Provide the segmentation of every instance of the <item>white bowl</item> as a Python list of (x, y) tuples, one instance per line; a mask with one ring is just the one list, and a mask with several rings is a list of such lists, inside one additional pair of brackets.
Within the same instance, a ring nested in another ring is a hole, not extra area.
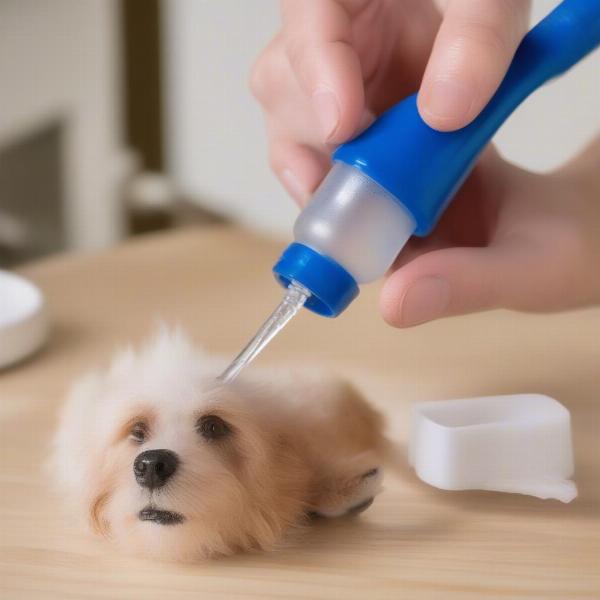
[(13, 273), (0, 270), (0, 368), (11, 365), (35, 352), (46, 340), (48, 330), (47, 315), (44, 298), (40, 290), (29, 281)]
[(569, 502), (577, 496), (576, 486), (571, 480), (574, 470), (569, 411), (555, 399), (539, 394), (518, 394), (464, 399), (460, 400), (418, 403), (414, 408), (410, 445), (409, 460), (420, 478), (431, 485), (446, 490), (478, 489), (519, 493)]

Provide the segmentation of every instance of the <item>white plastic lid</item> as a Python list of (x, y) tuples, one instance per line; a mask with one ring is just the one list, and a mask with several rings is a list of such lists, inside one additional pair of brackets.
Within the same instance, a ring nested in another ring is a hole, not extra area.
[(414, 408), (409, 453), (409, 460), (420, 479), (433, 486), (447, 490), (461, 490), (476, 489), (517, 493), (569, 502), (577, 496), (576, 486), (571, 480), (574, 470), (569, 410), (552, 398), (538, 393), (472, 398), (459, 400), (417, 403)]
[(10, 365), (24, 358), (34, 352), (42, 345), (46, 338), (48, 329), (44, 299), (40, 290), (29, 281), (12, 273), (0, 270), (0, 368)]

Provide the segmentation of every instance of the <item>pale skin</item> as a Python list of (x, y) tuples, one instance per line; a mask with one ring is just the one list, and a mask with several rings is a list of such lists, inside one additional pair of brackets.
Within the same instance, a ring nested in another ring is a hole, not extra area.
[[(446, 132), (465, 126), (475, 118), (494, 94), (528, 26), (529, 4), (526, 0), (449, 0), (442, 11), (430, 0), (283, 0), (281, 29), (257, 60), (251, 76), (251, 88), (264, 109), (273, 171), (299, 205), (304, 206), (329, 169), (331, 149), (358, 134), (381, 112), (418, 89), (418, 108), (423, 119), (432, 127)], [(564, 167), (545, 175), (530, 173), (503, 160), (490, 146), (431, 236), (410, 241), (388, 274), (381, 293), (380, 308), (385, 321), (396, 327), (408, 327), (443, 317), (502, 307), (535, 312), (556, 311), (600, 303), (600, 136)]]

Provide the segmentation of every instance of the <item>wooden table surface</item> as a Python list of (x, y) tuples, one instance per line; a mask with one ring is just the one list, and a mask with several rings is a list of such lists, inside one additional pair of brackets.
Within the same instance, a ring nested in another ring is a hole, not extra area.
[(0, 412), (2, 467), (0, 471), (0, 598), (62, 599), (283, 598), (437, 599), (522, 598), (557, 599), (600, 598), (600, 309), (553, 315), (526, 315), (500, 311), (443, 321), (404, 331), (388, 328), (377, 315), (377, 286), (367, 288), (342, 318), (328, 321), (304, 311), (258, 360), (318, 362), (348, 374), (389, 416), (391, 429), (398, 440), (406, 440), (408, 407), (412, 401), (531, 391), (551, 394), (572, 410), (579, 497), (569, 505), (516, 495), (479, 492), (441, 492), (420, 482), (409, 470), (396, 476), (388, 474), (385, 490), (362, 518), (321, 523), (277, 553), (246, 555), (186, 566), (128, 558), (115, 553), (109, 544), (86, 537), (61, 509), (61, 501), (52, 495), (42, 469), (59, 406), (69, 382), (83, 370), (106, 360), (116, 345), (145, 337), (158, 317), (181, 324), (211, 351), (234, 355), (281, 297), (269, 271), (282, 245), (228, 228), (205, 228), (143, 238), (100, 254), (59, 256), (21, 269), (46, 291), (52, 315), (52, 334), (46, 350), (20, 365), (0, 373)]

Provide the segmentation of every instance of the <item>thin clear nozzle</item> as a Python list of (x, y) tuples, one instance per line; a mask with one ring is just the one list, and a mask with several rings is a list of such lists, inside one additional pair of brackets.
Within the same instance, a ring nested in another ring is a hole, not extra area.
[(240, 372), (244, 367), (250, 363), (299, 311), (310, 296), (310, 292), (298, 283), (291, 282), (282, 301), (247, 345), (217, 379), (225, 383), (231, 382)]

